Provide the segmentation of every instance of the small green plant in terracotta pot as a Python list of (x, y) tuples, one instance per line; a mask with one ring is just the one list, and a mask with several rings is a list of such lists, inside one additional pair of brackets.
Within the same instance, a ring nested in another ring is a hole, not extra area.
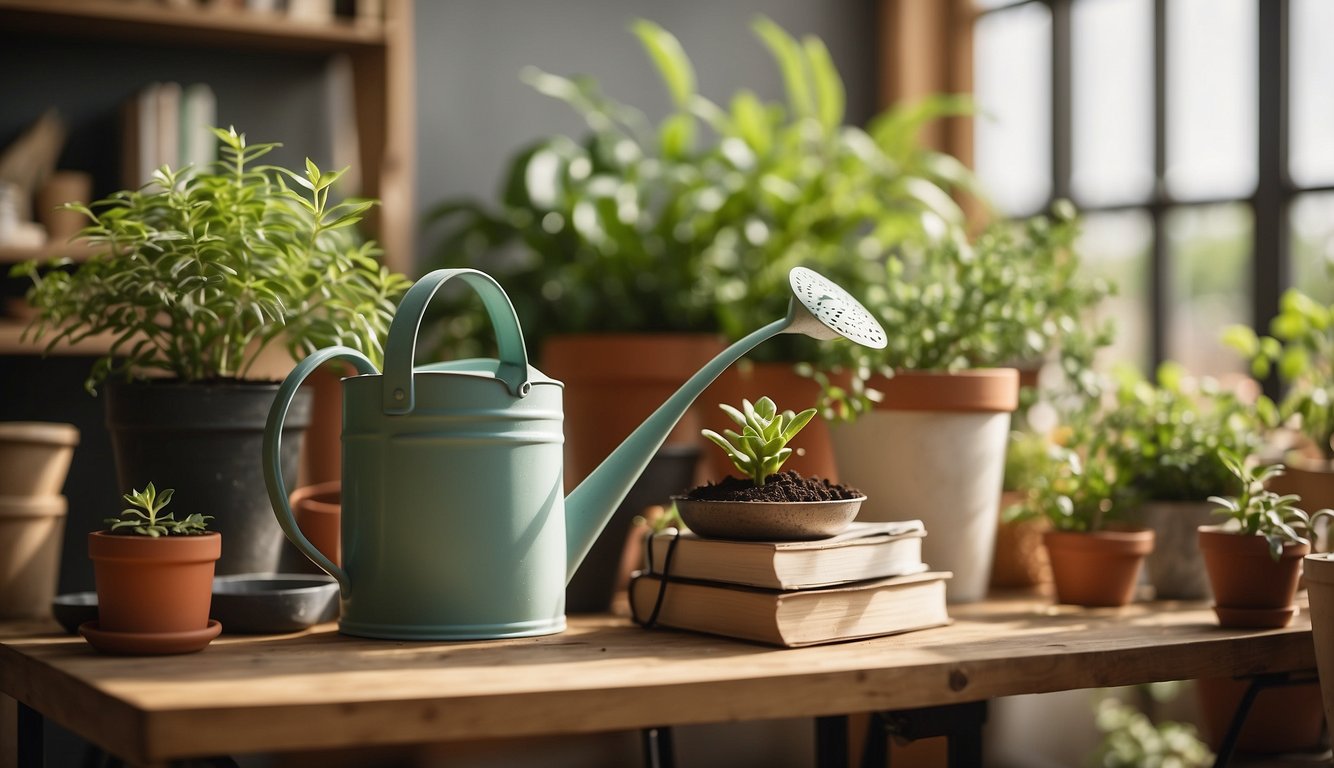
[(221, 555), (221, 535), (207, 530), (209, 517), (194, 512), (181, 519), (164, 510), (174, 497), (174, 489), (157, 490), (151, 481), (143, 490), (134, 490), (122, 496), (129, 506), (117, 517), (107, 519), (108, 529), (89, 535), (89, 555), (93, 559), (100, 618), (80, 626), (80, 633), (96, 648), (113, 653), (144, 654), (186, 653), (203, 649), (221, 630), (221, 625), (209, 618), (215, 562)]
[(1042, 536), (1050, 560), (1057, 602), (1086, 606), (1121, 606), (1132, 601), (1142, 562), (1154, 546), (1154, 532), (1127, 522), (1136, 500), (1126, 468), (1118, 463), (1108, 446), (1113, 438), (1090, 406), (1071, 418), (1071, 423), (1062, 429), (1062, 440), (1052, 448), (1052, 463), (1047, 472), (1035, 478), (1019, 516), (1045, 515), (1053, 528)]
[(1266, 484), (1283, 473), (1283, 465), (1251, 467), (1237, 454), (1224, 450), (1219, 455), (1241, 486), (1237, 496), (1209, 498), (1218, 506), (1217, 513), (1227, 518), (1226, 524), (1199, 527), (1199, 541), (1216, 600), (1215, 610), (1222, 626), (1269, 628), (1286, 627), (1297, 610), (1293, 603), (1304, 557), (1311, 552), (1310, 538), (1313, 519), (1334, 515), (1329, 509), (1310, 515), (1296, 505), (1302, 499), (1295, 495), (1280, 495), (1266, 488)]
[(865, 498), (859, 491), (818, 478), (806, 477), (780, 468), (795, 452), (788, 444), (817, 413), (814, 408), (798, 413), (780, 410), (767, 395), (753, 404), (744, 399), (740, 409), (725, 404), (720, 406), (742, 431), (727, 429), (722, 434), (706, 429), (701, 433), (725, 452), (741, 475), (695, 488), (682, 496), (674, 497), (681, 518), (690, 529), (701, 536), (748, 540), (805, 540), (825, 538), (840, 533), (852, 521)]

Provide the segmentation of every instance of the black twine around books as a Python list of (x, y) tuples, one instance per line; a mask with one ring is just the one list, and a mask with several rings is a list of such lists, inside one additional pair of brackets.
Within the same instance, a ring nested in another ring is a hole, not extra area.
[[(645, 628), (650, 629), (655, 627), (665, 599), (673, 557), (680, 534), (679, 529), (673, 529), (673, 533), (669, 539), (668, 546), (664, 559), (662, 572), (659, 576), (659, 587), (654, 606), (647, 620), (640, 621), (636, 613), (634, 617), (635, 621)], [(653, 574), (654, 568), (654, 549), (652, 545), (652, 534), (650, 536), (647, 558), (648, 572)]]

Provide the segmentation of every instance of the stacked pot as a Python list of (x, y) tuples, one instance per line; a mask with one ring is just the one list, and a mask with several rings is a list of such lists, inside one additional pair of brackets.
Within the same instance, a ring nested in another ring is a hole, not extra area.
[(48, 615), (59, 577), (59, 564), (68, 502), (61, 493), (79, 435), (77, 428), (68, 424), (37, 422), (0, 422), (0, 619), (26, 618)]

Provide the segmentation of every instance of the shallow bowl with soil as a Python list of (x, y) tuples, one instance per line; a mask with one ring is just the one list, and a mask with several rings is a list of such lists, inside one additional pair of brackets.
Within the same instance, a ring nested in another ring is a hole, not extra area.
[(853, 520), (866, 497), (855, 489), (787, 471), (769, 477), (763, 486), (755, 486), (751, 480), (728, 477), (719, 483), (698, 487), (684, 495), (673, 498), (684, 523), (695, 533), (705, 537), (738, 540), (811, 540), (831, 537), (843, 531)]

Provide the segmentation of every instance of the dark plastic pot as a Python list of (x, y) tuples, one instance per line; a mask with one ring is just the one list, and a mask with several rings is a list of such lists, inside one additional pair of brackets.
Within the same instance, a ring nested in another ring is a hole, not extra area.
[[(182, 511), (212, 515), (208, 529), (222, 533), (227, 543), (215, 570), (219, 574), (277, 572), (286, 540), (272, 511), (263, 475), (261, 457), (263, 431), (278, 384), (239, 382), (199, 384), (149, 382), (113, 384), (107, 388), (106, 411), (120, 489), (142, 488), (151, 480), (159, 488), (174, 488)], [(296, 478), (302, 434), (310, 419), (310, 396), (304, 390), (294, 399), (283, 434), (282, 461), (284, 476)], [(119, 509), (108, 508), (107, 517)]]
[(610, 609), (617, 586), (620, 567), (633, 519), (649, 506), (668, 504), (671, 496), (691, 487), (699, 453), (698, 447), (690, 446), (675, 446), (667, 445), (658, 450), (598, 538), (567, 587), (566, 610), (571, 613), (604, 612)]

